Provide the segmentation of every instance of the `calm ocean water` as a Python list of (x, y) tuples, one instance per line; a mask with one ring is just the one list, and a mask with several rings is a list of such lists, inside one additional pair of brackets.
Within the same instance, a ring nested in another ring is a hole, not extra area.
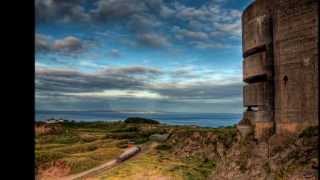
[(74, 112), (76, 111), (37, 111), (35, 115), (37, 121), (45, 120), (51, 118), (60, 118), (69, 120), (82, 121), (120, 121), (124, 120), (128, 117), (141, 117), (148, 118), (160, 121), (162, 123), (174, 125), (196, 125), (204, 127), (217, 127), (233, 125), (239, 122), (241, 118), (242, 114), (217, 113), (128, 113), (110, 112), (80, 111)]

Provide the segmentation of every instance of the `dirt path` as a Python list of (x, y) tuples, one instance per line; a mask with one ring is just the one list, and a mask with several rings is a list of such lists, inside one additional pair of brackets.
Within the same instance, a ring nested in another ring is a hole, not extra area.
[[(113, 160), (97, 167), (84, 172), (80, 173), (79, 174), (67, 177), (68, 179), (61, 179), (64, 180), (71, 180), (84, 179), (88, 180), (93, 179), (97, 179), (97, 177), (100, 173), (105, 172), (105, 171), (110, 169), (115, 166), (119, 165), (126, 161), (118, 162), (113, 162), (116, 160)], [(150, 144), (141, 146), (141, 151), (130, 158), (127, 160), (131, 159), (135, 159), (147, 153), (158, 144), (156, 143), (152, 143)]]
[(73, 175), (68, 176), (60, 179), (63, 180), (74, 180), (88, 177), (92, 174), (95, 174), (99, 172), (100, 171), (104, 171), (113, 167), (116, 165), (120, 164), (122, 162), (117, 162), (117, 160), (115, 159), (113, 160), (112, 160), (96, 167), (80, 173)]
[[(120, 162), (115, 159), (112, 160), (107, 162), (94, 168), (84, 171), (80, 173), (60, 178), (62, 180), (69, 180), (86, 179), (90, 179), (100, 173), (112, 168), (113, 167), (120, 164), (124, 162), (125, 161)], [(147, 152), (153, 147), (156, 145), (153, 143), (150, 145), (142, 146), (141, 149), (142, 150), (129, 159), (138, 157)]]

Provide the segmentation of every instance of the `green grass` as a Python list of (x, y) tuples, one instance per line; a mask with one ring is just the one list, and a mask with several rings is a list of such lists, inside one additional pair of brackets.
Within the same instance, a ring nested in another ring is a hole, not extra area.
[(55, 161), (62, 158), (66, 156), (67, 155), (61, 152), (51, 151), (36, 151), (35, 153), (36, 161), (36, 165), (39, 166), (39, 165), (54, 161)]
[(136, 127), (120, 127), (116, 129), (112, 129), (110, 132), (112, 133), (123, 132), (137, 132), (139, 129)]
[(49, 167), (56, 161), (60, 160), (65, 162), (71, 169), (71, 173), (75, 173), (92, 168), (102, 163), (112, 159), (118, 155), (123, 151), (115, 145), (119, 140), (107, 139), (105, 137), (105, 132), (110, 130), (114, 127), (109, 124), (116, 124), (117, 126), (121, 123), (112, 123), (108, 124), (104, 123), (68, 123), (63, 125), (63, 130), (59, 133), (40, 135), (36, 135), (36, 149), (35, 153), (36, 159), (36, 170), (40, 167), (44, 168)]
[[(143, 176), (147, 174), (150, 178), (150, 176), (157, 177), (176, 177), (173, 179), (182, 179), (182, 177), (181, 176), (171, 172), (169, 172), (167, 168), (171, 166), (175, 163), (174, 162), (173, 160), (166, 162), (168, 161), (161, 161), (157, 155), (148, 154), (148, 155), (141, 156), (138, 158), (126, 162), (120, 166), (116, 167), (110, 171), (109, 171), (99, 176), (103, 179), (139, 179), (139, 176)], [(170, 162), (171, 164), (167, 163)]]
[(162, 178), (180, 179), (182, 180), (186, 179), (195, 180), (203, 180), (207, 179), (216, 166), (216, 164), (214, 161), (204, 158), (198, 158), (201, 156), (193, 156), (185, 158), (178, 157), (168, 150), (171, 149), (170, 145), (164, 144), (159, 144), (161, 145), (154, 146), (154, 148), (144, 154), (125, 162), (119, 166), (99, 175), (94, 178), (113, 180), (128, 179), (137, 180), (143, 178), (155, 179)]
[[(211, 173), (216, 166), (216, 163), (213, 161), (212, 160), (199, 158), (198, 156), (192, 156), (185, 159), (184, 162), (189, 165), (189, 164), (193, 166), (189, 166), (189, 170), (193, 169), (194, 173), (196, 172), (197, 173), (193, 175), (189, 173), (188, 176), (192, 178), (198, 177), (196, 178), (201, 179), (206, 179)], [(191, 170), (190, 172), (192, 172)]]

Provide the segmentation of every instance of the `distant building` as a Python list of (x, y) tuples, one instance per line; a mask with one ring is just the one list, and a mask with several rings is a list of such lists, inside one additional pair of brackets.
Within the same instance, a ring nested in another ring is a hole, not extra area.
[(245, 134), (253, 131), (254, 135), (257, 139), (268, 137), (273, 134), (284, 134), (297, 133), (309, 126), (319, 125), (319, 49), (318, 45), (319, 41), (319, 0), (257, 0), (244, 10), (242, 17), (243, 61), (243, 80), (246, 84), (243, 89), (243, 93), (244, 105), (247, 109), (244, 113), (242, 121), (237, 126), (240, 132)]
[(49, 119), (45, 121), (45, 123), (49, 124), (62, 123), (66, 121), (62, 119), (61, 119)]

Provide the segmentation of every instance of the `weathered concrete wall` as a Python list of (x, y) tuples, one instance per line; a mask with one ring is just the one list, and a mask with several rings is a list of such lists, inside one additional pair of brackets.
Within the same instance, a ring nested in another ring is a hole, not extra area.
[(249, 82), (256, 77), (259, 77), (266, 76), (265, 79), (269, 79), (272, 78), (272, 73), (273, 63), (270, 59), (272, 58), (268, 58), (267, 55), (266, 51), (262, 51), (264, 52), (259, 52), (251, 55), (245, 58), (243, 62), (243, 79), (245, 82)]
[[(242, 17), (243, 39), (243, 55), (244, 59), (243, 64), (243, 80), (248, 84), (244, 86), (243, 92), (244, 106), (249, 108), (244, 114), (243, 118), (253, 126), (254, 132), (256, 138), (261, 138), (267, 133), (262, 133), (267, 129), (259, 124), (267, 124), (272, 125), (274, 109), (273, 78), (273, 53), (272, 48), (273, 44), (272, 27), (272, 18), (271, 3), (263, 0), (258, 0), (249, 6), (244, 12)], [(256, 110), (248, 110), (252, 108)]]
[(243, 116), (244, 118), (249, 120), (250, 124), (254, 125), (257, 122), (268, 122), (266, 121), (272, 122), (273, 120), (273, 115), (272, 111), (246, 111)]
[(251, 126), (247, 125), (237, 125), (237, 128), (242, 138), (243, 137), (244, 138), (251, 133), (252, 133), (253, 129), (252, 131), (253, 128)]
[(254, 137), (257, 139), (261, 139), (270, 137), (274, 132), (273, 130), (274, 128), (273, 129), (274, 125), (274, 122), (270, 121), (268, 122), (264, 122), (260, 121), (262, 122), (256, 122), (254, 126)]
[(260, 106), (267, 107), (271, 106), (271, 102), (273, 97), (272, 94), (271, 89), (272, 91), (272, 84), (267, 82), (258, 82), (256, 83), (251, 83), (247, 85), (245, 85), (243, 89), (244, 99), (244, 106)]
[(318, 46), (319, 36), (318, 38), (319, 25), (318, 8), (319, 4), (319, 0), (280, 0), (276, 3), (278, 7), (274, 14), (274, 32), (275, 72), (275, 117), (277, 133), (283, 133), (280, 131), (285, 131), (292, 132), (299, 131), (299, 125), (306, 126), (318, 123), (318, 111), (319, 107), (318, 103), (319, 89), (318, 79), (319, 74), (318, 65)]
[(242, 21), (243, 32), (242, 36), (243, 40), (243, 79), (247, 84), (244, 88), (243, 94), (245, 107), (256, 107), (255, 111), (248, 111), (244, 113), (244, 117), (254, 128), (254, 132), (257, 138), (270, 134), (274, 123), (276, 127), (276, 133), (280, 134), (287, 133), (296, 133), (307, 126), (314, 125), (318, 125), (319, 115), (319, 62), (318, 45), (319, 39), (318, 35), (319, 29), (319, 0), (256, 0), (243, 12)]
[(242, 28), (243, 35), (242, 33), (243, 43), (243, 50), (244, 54), (266, 45), (272, 42), (272, 34), (270, 33), (272, 29), (271, 22), (271, 14), (269, 8), (271, 4), (267, 1), (263, 0), (257, 0), (256, 2), (252, 4), (243, 12), (242, 21), (243, 27), (242, 25), (243, 30)]

